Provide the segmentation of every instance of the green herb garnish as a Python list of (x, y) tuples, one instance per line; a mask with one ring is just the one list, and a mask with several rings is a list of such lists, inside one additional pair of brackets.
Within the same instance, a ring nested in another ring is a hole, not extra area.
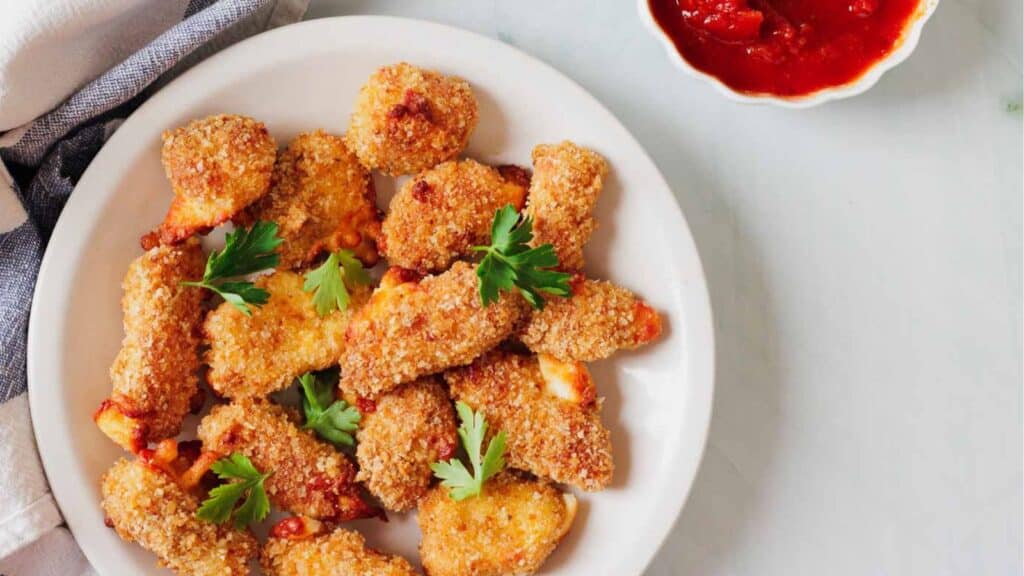
[(505, 465), (504, 457), (506, 438), (504, 431), (499, 431), (489, 442), (485, 453), (481, 454), (482, 445), (487, 432), (488, 425), (482, 413), (473, 411), (468, 405), (460, 401), (455, 405), (461, 422), (458, 433), (472, 466), (473, 472), (469, 472), (461, 461), (456, 458), (431, 464), (431, 468), (435, 475), (442, 480), (442, 486), (449, 488), (449, 496), (457, 502), (471, 496), (479, 495), (484, 483), (500, 471)]
[(497, 211), (492, 224), (491, 246), (474, 246), (472, 250), (486, 253), (476, 270), (479, 281), (479, 293), (484, 307), (499, 299), (500, 291), (510, 291), (516, 287), (530, 305), (541, 310), (545, 303), (542, 293), (565, 297), (570, 295), (570, 274), (552, 270), (559, 262), (552, 244), (546, 244), (532, 248), (528, 244), (533, 238), (531, 218), (521, 216), (510, 203)]
[(313, 299), (318, 315), (324, 316), (335, 310), (346, 310), (350, 297), (346, 283), (351, 287), (371, 284), (372, 280), (363, 267), (361, 262), (348, 250), (341, 250), (331, 254), (323, 264), (314, 270), (307, 272), (305, 276), (304, 291), (315, 291)]
[(249, 229), (240, 228), (226, 235), (225, 247), (220, 251), (214, 251), (209, 255), (203, 278), (197, 281), (182, 282), (183, 285), (206, 288), (220, 295), (223, 299), (248, 316), (252, 315), (248, 304), (263, 305), (269, 298), (269, 293), (248, 281), (228, 281), (224, 279), (241, 276), (277, 266), (279, 262), (279, 255), (274, 251), (284, 241), (277, 236), (278, 226), (273, 222), (257, 222)]
[(298, 378), (303, 392), (302, 405), (306, 420), (304, 428), (314, 430), (319, 436), (336, 445), (354, 446), (354, 440), (351, 433), (357, 430), (362, 415), (355, 407), (340, 399), (336, 399), (335, 394), (337, 379), (337, 371), (325, 371), (318, 374), (308, 373)]
[[(196, 513), (197, 517), (206, 521), (219, 524), (233, 518), (234, 528), (242, 530), (251, 523), (263, 520), (269, 514), (270, 504), (264, 488), (264, 481), (271, 476), (272, 472), (262, 473), (257, 470), (247, 456), (238, 453), (234, 453), (219, 460), (210, 467), (220, 479), (230, 481), (213, 488)], [(236, 508), (236, 503), (244, 497), (243, 503)]]

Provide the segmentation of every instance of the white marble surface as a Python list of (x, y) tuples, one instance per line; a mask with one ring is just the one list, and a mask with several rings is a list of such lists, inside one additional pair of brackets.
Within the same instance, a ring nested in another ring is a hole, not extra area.
[(708, 275), (716, 317), (719, 373), (708, 449), (689, 502), (648, 575), (1013, 575), (1022, 573), (1022, 448), (1021, 409), (1022, 227), (1021, 4), (1020, 0), (943, 0), (914, 55), (863, 96), (805, 112), (735, 105), (675, 70), (637, 19), (633, 0), (313, 1), (308, 17), (372, 13), (399, 15), (449, 23), (496, 37), (554, 65), (601, 99), (641, 141), (669, 180), (692, 228)]

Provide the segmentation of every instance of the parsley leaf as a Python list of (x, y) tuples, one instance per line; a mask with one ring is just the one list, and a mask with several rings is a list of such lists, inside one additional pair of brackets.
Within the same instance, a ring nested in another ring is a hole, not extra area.
[(307, 292), (314, 291), (313, 302), (319, 316), (324, 316), (335, 310), (345, 310), (348, 305), (350, 298), (346, 283), (350, 286), (371, 284), (372, 280), (363, 267), (361, 262), (348, 250), (341, 250), (336, 253), (332, 253), (322, 265), (317, 268), (306, 273), (303, 290)]
[(277, 236), (278, 226), (273, 222), (258, 221), (249, 229), (237, 229), (232, 233), (227, 234), (224, 250), (212, 252), (208, 260), (204, 277), (206, 281), (244, 275), (277, 266), (279, 262), (279, 255), (274, 251), (284, 241)]
[(504, 456), (506, 440), (505, 431), (499, 431), (489, 442), (485, 453), (481, 454), (482, 445), (488, 429), (488, 425), (483, 414), (472, 410), (468, 405), (460, 401), (455, 405), (461, 422), (458, 433), (473, 469), (472, 473), (465, 467), (462, 461), (456, 458), (431, 464), (431, 468), (435, 475), (442, 480), (442, 486), (449, 488), (449, 496), (457, 502), (469, 497), (479, 495), (484, 483), (504, 468), (505, 464)]
[(284, 241), (277, 236), (278, 227), (276, 223), (259, 221), (249, 229), (240, 228), (226, 235), (225, 247), (220, 251), (214, 251), (209, 255), (203, 278), (197, 281), (182, 282), (183, 285), (210, 289), (248, 316), (252, 316), (248, 304), (261, 305), (268, 301), (269, 293), (247, 281), (225, 281), (226, 278), (241, 276), (277, 266), (279, 262), (279, 255), (274, 251)]
[(521, 216), (510, 203), (496, 212), (492, 225), (491, 246), (474, 246), (472, 250), (486, 253), (476, 270), (479, 281), (479, 294), (484, 307), (499, 299), (501, 291), (510, 291), (515, 287), (533, 308), (542, 309), (545, 303), (544, 294), (566, 297), (570, 295), (570, 274), (549, 269), (558, 266), (558, 258), (551, 243), (531, 248), (528, 243), (533, 239), (532, 218)]
[[(262, 473), (257, 470), (248, 457), (239, 453), (234, 453), (227, 457), (221, 458), (210, 467), (221, 480), (238, 480), (219, 485), (211, 490), (208, 497), (196, 512), (197, 517), (206, 521), (219, 524), (227, 521), (233, 517), (233, 522), (236, 529), (243, 530), (248, 524), (261, 521), (269, 514), (270, 504), (264, 488), (264, 481), (271, 476), (272, 472)], [(244, 497), (243, 503), (236, 510), (236, 504)]]
[(319, 372), (318, 374), (308, 373), (300, 377), (299, 381), (303, 391), (302, 405), (306, 420), (305, 429), (311, 429), (324, 439), (336, 445), (354, 446), (354, 440), (351, 433), (358, 429), (361, 415), (357, 409), (343, 400), (335, 399), (335, 393), (337, 378), (337, 370)]

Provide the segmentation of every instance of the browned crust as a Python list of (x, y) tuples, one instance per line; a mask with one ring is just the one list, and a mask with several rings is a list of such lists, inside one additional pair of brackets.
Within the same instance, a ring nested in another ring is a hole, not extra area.
[(148, 443), (177, 435), (184, 417), (191, 410), (191, 400), (198, 392), (199, 351), (199, 327), (202, 320), (202, 291), (180, 285), (182, 281), (202, 277), (205, 264), (205, 256), (197, 240), (191, 240), (178, 246), (153, 248), (132, 262), (122, 284), (125, 337), (120, 351), (111, 367), (112, 396), (95, 411), (94, 418), (104, 433), (127, 450), (136, 452)]
[(400, 387), (383, 395), (375, 403), (373, 412), (364, 412), (358, 433), (357, 460), (360, 469), (357, 477), (388, 510), (403, 511), (411, 509), (427, 492), (433, 476), (430, 466), (434, 462), (451, 458), (458, 446), (454, 411), (446, 389), (435, 378), (426, 378)]
[(592, 213), (601, 191), (608, 168), (606, 161), (597, 153), (568, 141), (553, 145), (537, 145), (532, 154), (534, 172), (532, 177), (526, 213), (534, 219), (534, 245), (552, 244), (559, 258), (560, 268), (567, 270), (579, 270), (583, 268), (583, 248), (597, 226)]
[(405, 184), (392, 200), (388, 214), (383, 224), (382, 251), (391, 265), (417, 270), (422, 273), (446, 270), (454, 260), (468, 253), (472, 246), (489, 244), (491, 225), (496, 211), (506, 205), (512, 204), (518, 212), (522, 207), (528, 190), (518, 175), (515, 180), (506, 180), (498, 170), (471, 160), (446, 162), (419, 174)]
[(193, 494), (184, 490), (167, 474), (138, 460), (133, 462), (121, 458), (101, 479), (102, 505), (108, 525), (124, 540), (137, 543), (157, 555), (160, 564), (181, 575), (200, 576), (247, 575), (249, 561), (256, 556), (258, 544), (249, 531), (237, 531), (228, 524), (216, 525), (198, 519), (195, 514), (200, 500)]
[(244, 116), (221, 114), (191, 121), (187, 125), (163, 132), (162, 162), (175, 195), (164, 221), (157, 229), (143, 237), (142, 244), (146, 249), (159, 244), (175, 244), (197, 233), (203, 233), (224, 222), (267, 192), (276, 154), (276, 144), (263, 123)]
[(493, 351), (467, 367), (450, 371), (445, 374), (452, 396), (486, 415), (491, 434), (504, 431), (507, 437), (506, 458), (509, 466), (589, 491), (599, 491), (610, 484), (614, 470), (610, 434), (600, 420), (600, 403), (585, 397), (581, 402), (566, 401), (547, 392), (545, 382), (536, 357)]
[(537, 571), (571, 527), (577, 507), (575, 497), (562, 493), (548, 482), (524, 479), (506, 471), (485, 484), (481, 495), (456, 502), (449, 497), (447, 488), (436, 486), (420, 504), (418, 520), (422, 535), (420, 550), (422, 564), (429, 576), (503, 576), (511, 574), (531, 574)]
[(544, 309), (533, 311), (517, 335), (532, 352), (549, 354), (564, 360), (593, 361), (609, 357), (618, 350), (638, 348), (658, 338), (662, 330), (662, 318), (650, 305), (628, 290), (605, 281), (578, 278), (573, 284), (573, 297), (549, 299)]
[(524, 302), (515, 294), (506, 294), (497, 302), (485, 307), (481, 304), (473, 266), (457, 261), (447, 273), (411, 281), (408, 271), (392, 268), (386, 275), (368, 303), (354, 315), (346, 333), (346, 347), (340, 358), (341, 374), (340, 388), (346, 393), (373, 399), (403, 383), (456, 366), (465, 365), (509, 336), (524, 312)]
[(267, 494), (274, 505), (285, 510), (317, 519), (341, 521), (375, 516), (379, 513), (363, 500), (355, 483), (356, 468), (348, 458), (328, 445), (317, 440), (311, 431), (300, 429), (296, 424), (298, 414), (265, 401), (244, 399), (215, 407), (200, 423), (197, 434), (202, 441), (204, 450), (225, 454), (238, 452), (247, 456), (260, 471), (273, 473), (265, 482)]
[(350, 250), (366, 264), (371, 266), (377, 262), (376, 240), (380, 233), (381, 222), (370, 175), (347, 146), (343, 137), (317, 130), (297, 136), (279, 156), (275, 165), (270, 191), (247, 209), (235, 222), (247, 225), (259, 220), (276, 222), (280, 228), (278, 234), (284, 241), (279, 251), (281, 259), (279, 268), (288, 269), (310, 264), (322, 253), (345, 249)]
[(262, 397), (291, 385), (295, 378), (307, 372), (327, 368), (336, 363), (344, 348), (344, 334), (354, 312), (368, 297), (369, 291), (362, 287), (352, 291), (349, 309), (319, 316), (312, 301), (313, 293), (303, 291), (304, 278), (296, 272), (280, 271), (260, 278), (254, 283), (271, 293), (266, 305), (251, 308), (251, 316), (247, 316), (228, 303), (224, 303), (208, 314), (203, 329), (209, 348), (205, 354), (208, 365), (207, 381), (218, 394), (228, 398)]
[(457, 156), (465, 147), (478, 119), (477, 103), (468, 83), (463, 79), (416, 67), (404, 62), (378, 69), (359, 92), (345, 139), (366, 168), (379, 170), (390, 175), (415, 173)]
[(408, 561), (399, 556), (387, 555), (366, 546), (364, 538), (356, 531), (339, 528), (330, 533), (299, 539), (271, 537), (262, 548), (260, 556), (261, 565), (268, 576), (328, 576), (335, 575), (358, 576), (413, 576), (417, 573)]

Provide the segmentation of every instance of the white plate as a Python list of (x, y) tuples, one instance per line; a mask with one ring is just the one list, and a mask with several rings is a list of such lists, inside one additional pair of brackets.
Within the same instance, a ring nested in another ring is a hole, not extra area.
[[(588, 248), (588, 273), (618, 281), (644, 295), (666, 318), (666, 334), (654, 345), (591, 366), (601, 394), (607, 398), (602, 418), (612, 430), (617, 470), (610, 490), (581, 496), (582, 509), (568, 538), (545, 566), (545, 574), (631, 576), (641, 573), (670, 529), (688, 493), (701, 456), (709, 420), (713, 383), (713, 337), (710, 307), (703, 272), (688, 228), (662, 176), (632, 136), (591, 96), (556, 71), (510, 47), (484, 37), (435, 24), (381, 17), (353, 17), (310, 21), (269, 32), (234, 46), (194, 68), (156, 94), (124, 123), (90, 165), (58, 222), (40, 271), (30, 323), (28, 368), (31, 409), (38, 444), (52, 489), (70, 527), (93, 566), (104, 576), (169, 573), (155, 567), (154, 556), (122, 541), (103, 524), (97, 479), (123, 453), (92, 424), (91, 413), (110, 392), (108, 370), (121, 341), (120, 282), (130, 261), (141, 253), (137, 239), (161, 220), (171, 195), (159, 161), (160, 131), (218, 111), (246, 114), (265, 121), (280, 145), (299, 132), (317, 128), (343, 133), (357, 89), (378, 66), (403, 60), (468, 78), (479, 100), (481, 117), (468, 154), (486, 162), (528, 164), (534, 144), (570, 139), (598, 150), (609, 159), (613, 171), (597, 209), (600, 227)], [(415, 560), (418, 534), (412, 517), (395, 517), (391, 523), (360, 522), (371, 542)]]

